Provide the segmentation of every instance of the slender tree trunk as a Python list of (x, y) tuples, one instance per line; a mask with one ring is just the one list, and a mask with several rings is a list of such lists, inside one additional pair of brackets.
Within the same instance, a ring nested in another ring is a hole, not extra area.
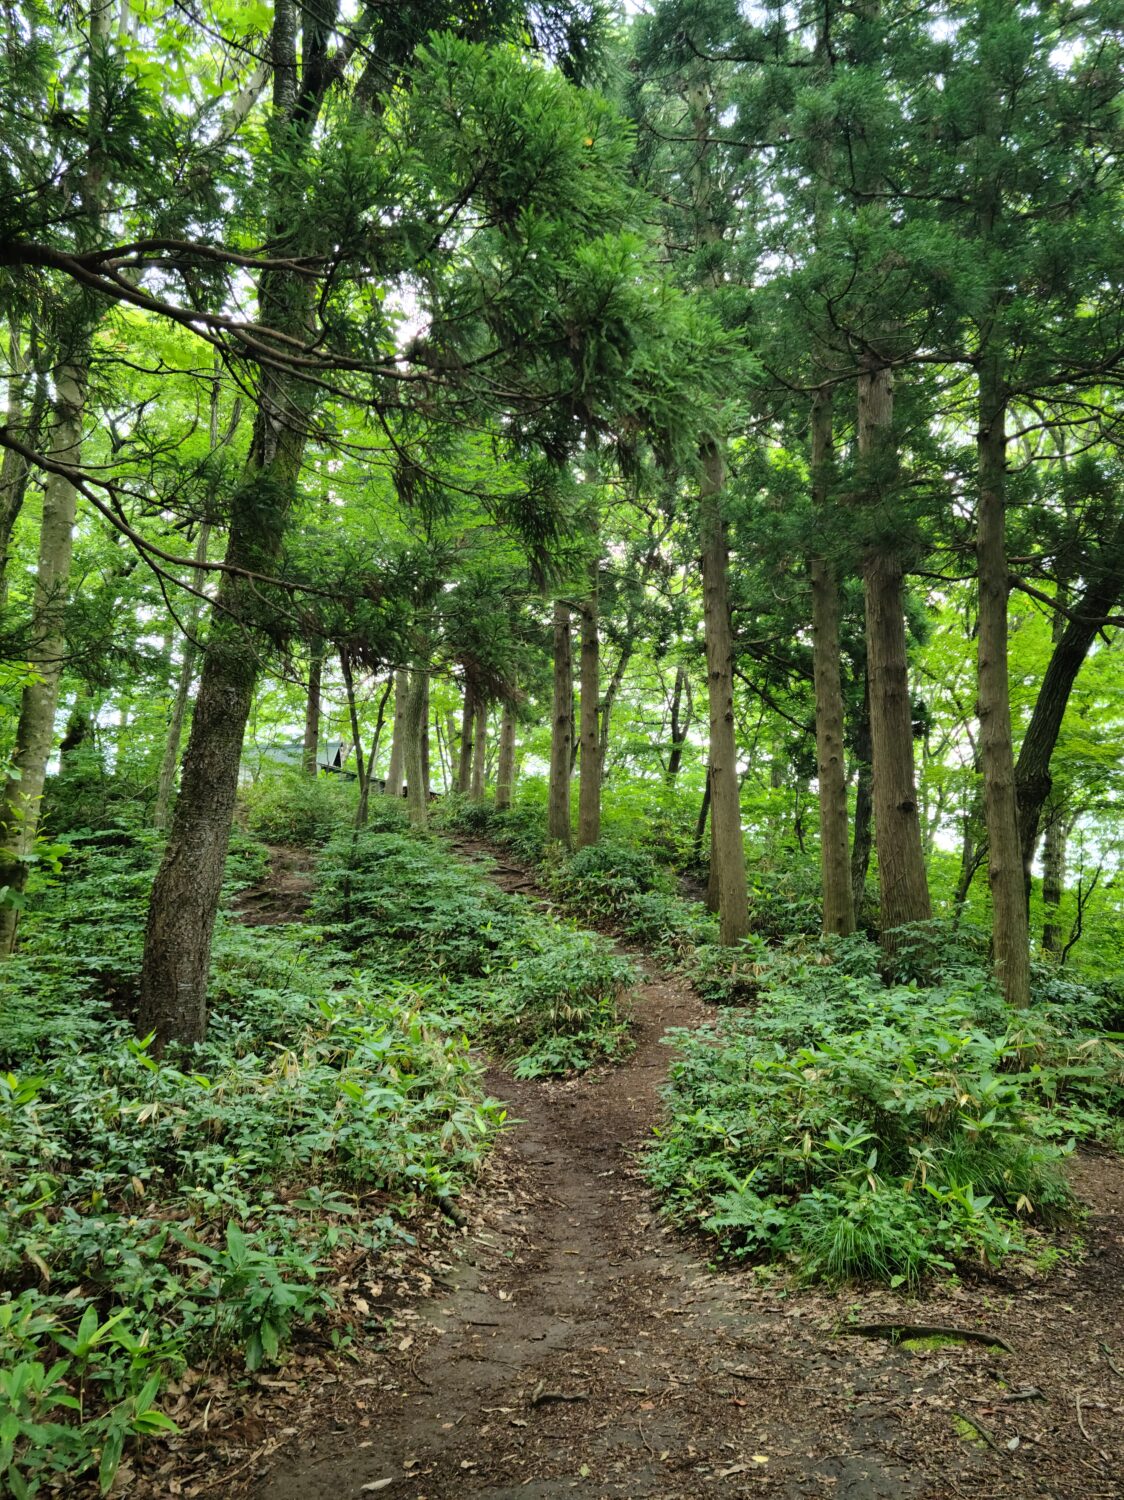
[(478, 697), (475, 712), (471, 795), (474, 800), (480, 801), (484, 800), (487, 741), (487, 719), (488, 707), (483, 697)]
[[(872, 762), (872, 797), (880, 890), (882, 949), (888, 960), (895, 954), (900, 926), (931, 919), (931, 907), (923, 855), (914, 763), (911, 698), (909, 691), (901, 561), (890, 545), (882, 541), (868, 552), (863, 567)], [(881, 504), (896, 463), (892, 447), (893, 391), (891, 370), (874, 362), (861, 373), (858, 388), (858, 439), (873, 504)]]
[(431, 795), (430, 736), (430, 677), (428, 669), (424, 676), (422, 687), (424, 697), (422, 715), (421, 753), (422, 775), (422, 795), (427, 806)]
[(855, 812), (850, 861), (852, 904), (857, 921), (863, 906), (872, 845), (872, 778), (869, 711), (869, 693), (864, 687), (864, 700), (853, 734), (856, 766)]
[[(75, 487), (59, 474), (50, 474), (44, 486), (39, 550), (33, 604), (31, 666), (35, 675), (23, 690), (12, 765), (16, 774), (8, 779), (0, 806), (0, 885), (18, 897), (25, 887), (28, 868), (26, 860), (33, 850), (38, 827), (40, 804), (52, 742), (62, 668), (66, 653), (65, 616), (76, 505)], [(87, 383), (87, 368), (84, 350), (72, 362), (57, 369), (54, 375), (54, 420), (50, 445), (51, 457), (67, 465), (79, 464)], [(9, 901), (0, 906), (0, 957), (9, 955), (14, 945), (18, 908)]]
[(428, 673), (419, 666), (410, 673), (409, 688), (406, 696), (403, 723), (403, 744), (404, 766), (409, 821), (412, 826), (422, 828), (427, 826), (428, 816), (424, 746), (428, 736)]
[(563, 601), (555, 601), (553, 617), (554, 639), (554, 681), (551, 752), (548, 809), (548, 838), (562, 842), (568, 849), (571, 844), (570, 798), (571, 756), (573, 733), (572, 649), (570, 611)]
[(721, 502), (726, 480), (724, 455), (713, 440), (702, 451), (703, 472), (700, 493), (700, 522), (710, 729), (709, 750), (710, 815), (712, 826), (712, 870), (716, 883), (721, 943), (729, 945), (739, 942), (749, 931), (747, 882), (742, 834), (733, 701), (733, 654), (728, 597), (728, 546)]
[(1055, 804), (1047, 815), (1044, 840), (1042, 893), (1044, 912), (1042, 935), (1042, 951), (1056, 960), (1061, 958), (1065, 940), (1059, 919), (1059, 911), (1064, 892), (1067, 848), (1067, 826), (1063, 808)]
[(365, 826), (368, 820), (368, 785), (369, 767), (364, 758), (361, 740), (352, 666), (350, 656), (346, 649), (341, 649), (339, 654), (355, 754), (359, 791), (359, 799), (354, 824), (357, 829)]
[(1007, 616), (1009, 581), (1005, 547), (1006, 398), (998, 353), (987, 352), (980, 363), (978, 459), (979, 481), (977, 551), (979, 579), (978, 701), (985, 816), (988, 834), (988, 866), (993, 908), (993, 955), (998, 979), (1007, 1002), (1018, 1009), (1030, 1004), (1029, 938), (1024, 871), (1020, 846), (1009, 697)]
[(693, 838), (693, 846), (694, 858), (696, 862), (701, 862), (703, 840), (706, 835), (709, 820), (710, 798), (710, 780), (708, 775), (705, 781)]
[(471, 785), (474, 745), (474, 728), (476, 721), (476, 695), (471, 677), (466, 676), (461, 725), (456, 786), (456, 791), (462, 795), (468, 795)]
[[(848, 803), (844, 743), (844, 709), (840, 670), (839, 589), (833, 568), (824, 556), (811, 558), (812, 613), (820, 846), (823, 900), (822, 923), (824, 934), (850, 935), (855, 929), (848, 831)], [(821, 388), (813, 399), (811, 448), (813, 511), (822, 518), (826, 514), (833, 450), (832, 407), (829, 389)]]
[[(167, 728), (152, 815), (153, 828), (162, 831), (167, 827), (169, 810), (179, 759), (183, 728), (197, 661), (197, 648), (194, 636), (198, 630), (201, 613), (198, 597), (193, 597), (187, 609), (185, 623), (189, 633), (185, 636), (175, 695)], [(198, 565), (206, 561), (210, 531), (209, 523), (203, 522), (198, 533), (194, 560)], [(193, 582), (196, 589), (201, 588), (203, 580), (202, 570), (197, 568)]]
[[(47, 384), (42, 370), (37, 337), (33, 329), (28, 353), (24, 351), (19, 323), (13, 318), (10, 331), (7, 424), (9, 432), (29, 446), (37, 447), (47, 405)], [(7, 564), (12, 534), (23, 505), (30, 475), (30, 462), (22, 455), (7, 447), (0, 462), (0, 610), (7, 602)], [(28, 382), (33, 379), (35, 383), (35, 393), (29, 407), (27, 399)]]
[(607, 771), (612, 713), (634, 649), (632, 638), (623, 645), (600, 708), (599, 765), (603, 782)]
[(395, 702), (390, 759), (386, 778), (385, 795), (396, 799), (400, 798), (405, 778), (403, 770), (404, 762), (404, 728), (406, 707), (409, 690), (409, 675), (405, 669), (397, 669), (394, 675)]
[(514, 707), (506, 701), (502, 708), (494, 806), (498, 810), (510, 808), (513, 799), (515, 768), (516, 726)]
[(309, 667), (302, 752), (302, 768), (305, 775), (315, 778), (318, 773), (318, 759), (320, 735), (321, 701), (323, 659), (323, 643), (315, 638), (310, 644)]
[(593, 590), (581, 610), (580, 631), (580, 743), (581, 747), (579, 792), (578, 847), (596, 844), (600, 837), (601, 804), (600, 728), (598, 718), (598, 698), (600, 682), (598, 600), (595, 574)]
[(665, 775), (666, 784), (674, 787), (681, 768), (683, 752), (693, 716), (693, 700), (690, 679), (685, 667), (681, 665), (677, 667), (672, 699), (670, 723), (671, 743)]

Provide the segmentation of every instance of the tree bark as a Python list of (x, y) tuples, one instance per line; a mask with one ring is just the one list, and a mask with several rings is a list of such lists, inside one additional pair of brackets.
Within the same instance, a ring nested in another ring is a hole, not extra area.
[(728, 597), (728, 546), (721, 501), (726, 481), (724, 457), (717, 443), (711, 440), (701, 451), (700, 522), (710, 731), (708, 772), (712, 831), (712, 870), (716, 888), (721, 943), (731, 945), (741, 941), (749, 932), (747, 881), (740, 814), (740, 799), (733, 705), (733, 654)]
[(404, 729), (406, 706), (409, 689), (409, 673), (402, 668), (395, 670), (394, 679), (395, 702), (390, 759), (386, 778), (385, 795), (396, 799), (400, 797), (405, 779), (403, 771), (404, 761)]
[[(824, 556), (814, 556), (810, 563), (812, 596), (813, 660), (822, 890), (822, 932), (847, 936), (855, 930), (848, 834), (848, 803), (844, 743), (844, 710), (840, 668), (839, 589), (833, 568)], [(831, 398), (829, 388), (821, 388), (813, 399), (811, 449), (813, 514), (824, 517), (829, 490), (833, 447)]]
[[(7, 426), (10, 433), (32, 447), (37, 446), (47, 406), (47, 388), (35, 333), (33, 329), (28, 352), (24, 351), (19, 323), (13, 318), (10, 333)], [(22, 455), (7, 447), (0, 462), (0, 610), (7, 603), (7, 564), (12, 534), (25, 500), (30, 474), (30, 462)], [(34, 379), (35, 393), (29, 407), (27, 400), (28, 382)]]
[(1042, 892), (1044, 912), (1042, 935), (1043, 952), (1058, 961), (1062, 956), (1064, 940), (1059, 918), (1059, 911), (1064, 892), (1068, 830), (1063, 808), (1055, 804), (1047, 816), (1044, 839)]
[[(198, 628), (201, 612), (198, 598), (193, 595), (185, 615), (187, 627), (175, 694), (167, 728), (152, 816), (152, 826), (161, 832), (167, 828), (169, 809), (177, 770), (184, 722), (192, 685), (194, 681), (197, 652), (196, 642), (192, 637)], [(209, 523), (203, 522), (200, 527), (195, 550), (195, 563), (206, 562), (210, 531)], [(196, 569), (193, 586), (200, 590), (203, 580), (202, 569)]]
[(350, 655), (346, 649), (341, 649), (339, 654), (355, 754), (359, 791), (359, 799), (354, 824), (357, 829), (365, 826), (368, 820), (368, 789), (369, 763), (365, 762), (362, 748), (353, 673)]
[(677, 667), (672, 698), (670, 720), (671, 743), (665, 775), (666, 785), (674, 786), (681, 768), (683, 752), (693, 716), (693, 702), (690, 679), (685, 667), (681, 665)]
[(851, 848), (850, 867), (853, 910), (857, 920), (863, 906), (872, 845), (872, 779), (868, 693), (864, 692), (864, 700), (854, 735), (855, 757), (857, 766), (854, 823)]
[[(238, 782), (242, 743), (257, 675), (259, 637), (252, 624), (261, 608), (258, 592), (240, 572), (224, 572), (217, 596), (170, 834), (152, 892), (146, 929), (138, 1020), (141, 1033), (152, 1033), (157, 1054), (172, 1040), (191, 1044), (205, 1035), (210, 954)], [(304, 451), (313, 387), (270, 362), (259, 367), (257, 409), (245, 473), (232, 499), (227, 564), (250, 573), (272, 573), (280, 554)], [(329, 37), (311, 24), (303, 31), (304, 72), (297, 65), (297, 12), (292, 0), (275, 0), (270, 49), (273, 83), (271, 137), (278, 149), (268, 163), (270, 211), (275, 222), (289, 214), (293, 157), (311, 141), (324, 95), (306, 76)], [(260, 325), (292, 337), (306, 336), (311, 310), (311, 288), (302, 277), (284, 268), (261, 272), (258, 295)]]
[(494, 806), (498, 810), (508, 809), (512, 805), (514, 786), (516, 728), (514, 708), (510, 703), (504, 702), (502, 710)]
[[(875, 847), (878, 855), (882, 951), (888, 960), (896, 953), (899, 927), (931, 919), (931, 907), (924, 861), (915, 777), (911, 699), (909, 690), (901, 560), (890, 544), (880, 542), (868, 551), (863, 568), (872, 760), (872, 795)], [(893, 391), (891, 370), (872, 360), (860, 375), (858, 386), (858, 442), (860, 458), (866, 467), (871, 503), (880, 506), (897, 459), (892, 447)]]
[(468, 795), (471, 787), (474, 747), (474, 730), (476, 722), (476, 695), (471, 677), (466, 676), (459, 743), (456, 791), (462, 795)]
[(413, 827), (422, 828), (427, 826), (428, 812), (426, 788), (425, 743), (428, 738), (428, 673), (419, 666), (411, 672), (403, 722), (403, 746), (405, 779), (409, 822)]
[(580, 630), (580, 774), (579, 792), (578, 848), (596, 844), (600, 837), (601, 799), (600, 731), (598, 713), (598, 698), (600, 682), (598, 600), (595, 574), (593, 590), (581, 609)]
[[(34, 677), (23, 689), (12, 764), (15, 774), (7, 779), (0, 808), (0, 888), (8, 887), (9, 899), (0, 906), (0, 958), (10, 954), (14, 945), (18, 919), (18, 900), (27, 884), (28, 860), (34, 847), (47, 764), (53, 740), (60, 681), (66, 652), (65, 618), (77, 492), (67, 478), (53, 472), (44, 485), (39, 549), (33, 601), (31, 666)], [(70, 466), (79, 464), (88, 374), (85, 351), (76, 351), (74, 361), (55, 370), (50, 457)]]
[(305, 775), (315, 778), (318, 773), (318, 760), (320, 733), (322, 675), (323, 661), (323, 643), (317, 638), (310, 644), (309, 669), (302, 751), (302, 769)]
[(1124, 547), (1117, 538), (1071, 611), (1069, 619), (1054, 633), (1054, 648), (1020, 749), (1015, 771), (1020, 833), (1020, 851), (1025, 873), (1028, 899), (1030, 875), (1042, 812), (1053, 787), (1049, 768), (1071, 694), (1081, 668), (1107, 616), (1117, 604), (1124, 589)]
[(977, 554), (979, 581), (978, 704), (985, 818), (988, 834), (988, 868), (993, 910), (993, 955), (997, 976), (1008, 1004), (1021, 1009), (1030, 1003), (1029, 937), (1024, 870), (1020, 845), (1009, 697), (1008, 656), (1008, 603), (1009, 581), (1005, 544), (1006, 391), (1003, 386), (999, 353), (987, 352), (980, 362), (979, 393)]
[(548, 804), (548, 838), (561, 842), (568, 849), (571, 845), (570, 790), (573, 719), (572, 651), (570, 610), (563, 601), (555, 601), (553, 615), (554, 675), (551, 752)]
[(483, 697), (477, 697), (473, 730), (473, 749), (471, 795), (475, 801), (484, 801), (487, 740), (487, 719), (488, 707)]

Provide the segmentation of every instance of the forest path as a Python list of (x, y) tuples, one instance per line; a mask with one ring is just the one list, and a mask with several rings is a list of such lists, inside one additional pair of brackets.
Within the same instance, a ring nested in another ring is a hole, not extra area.
[[(344, 1500), (376, 1493), (425, 1500), (470, 1496), (662, 1497), (672, 1500), (768, 1495), (951, 1500), (964, 1494), (1090, 1500), (1122, 1494), (1105, 1454), (1084, 1446), (1063, 1392), (1054, 1414), (1033, 1400), (1001, 1406), (1003, 1389), (1048, 1384), (1040, 1352), (1011, 1357), (974, 1343), (913, 1351), (881, 1341), (834, 1336), (848, 1314), (990, 1328), (1011, 1340), (1016, 1299), (952, 1289), (939, 1303), (909, 1304), (889, 1293), (790, 1293), (741, 1274), (712, 1271), (688, 1243), (661, 1224), (635, 1158), (657, 1121), (670, 1050), (660, 1042), (669, 1027), (698, 1025), (707, 1013), (686, 983), (660, 974), (633, 952), (644, 974), (632, 997), (636, 1050), (624, 1064), (565, 1082), (520, 1082), (497, 1070), (488, 1080), (513, 1122), (497, 1148), (467, 1225), (430, 1301), (397, 1312), (386, 1352), (322, 1392), (254, 1492), (256, 1500)], [(1027, 1306), (1031, 1330), (1068, 1337), (1082, 1321), (1070, 1300), (1060, 1330), (1042, 1326), (1043, 1304)], [(967, 1412), (994, 1438), (991, 1447), (956, 1437), (952, 1413)], [(531, 883), (527, 873), (503, 856), (492, 878), (526, 894)], [(461, 858), (487, 857), (485, 845), (460, 840)], [(1110, 1406), (1103, 1402), (1083, 1418), (1095, 1425)], [(1054, 1301), (1076, 1296), (1068, 1284)]]

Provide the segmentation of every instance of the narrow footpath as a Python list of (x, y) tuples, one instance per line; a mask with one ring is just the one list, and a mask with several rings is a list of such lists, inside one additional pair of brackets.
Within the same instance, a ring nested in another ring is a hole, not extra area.
[[(696, 1026), (707, 1013), (686, 983), (661, 975), (633, 953), (645, 976), (631, 997), (637, 1047), (628, 1062), (572, 1081), (521, 1083), (496, 1070), (489, 1088), (509, 1105), (509, 1126), (431, 1297), (396, 1317), (387, 1349), (325, 1390), (272, 1456), (272, 1467), (252, 1491), (256, 1500), (350, 1500), (374, 1493), (417, 1500), (577, 1495), (583, 1497), (829, 1496), (857, 1500), (1050, 1497), (1054, 1500), (1114, 1500), (1123, 1494), (1120, 1472), (1124, 1378), (1100, 1350), (1124, 1351), (1119, 1309), (1105, 1307), (1109, 1285), (1119, 1304), (1122, 1210), (1120, 1193), (1086, 1229), (1090, 1257), (1042, 1287), (954, 1286), (920, 1303), (880, 1291), (798, 1292), (783, 1280), (709, 1268), (705, 1249), (664, 1226), (638, 1170), (637, 1154), (660, 1118), (659, 1092), (671, 1055), (661, 1040), (669, 1028)], [(863, 1323), (891, 1320), (987, 1329), (1011, 1345), (1010, 1353), (974, 1341), (915, 1349), (840, 1332), (855, 1316)], [(527, 891), (528, 877), (505, 861), (497, 883)], [(483, 845), (460, 843), (461, 857), (484, 857)]]

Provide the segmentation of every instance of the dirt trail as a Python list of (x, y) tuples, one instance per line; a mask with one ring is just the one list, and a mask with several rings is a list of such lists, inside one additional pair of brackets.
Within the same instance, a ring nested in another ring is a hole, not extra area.
[[(662, 1226), (634, 1158), (659, 1117), (658, 1091), (670, 1058), (660, 1039), (669, 1027), (697, 1025), (705, 1011), (688, 987), (648, 969), (633, 997), (637, 1047), (628, 1064), (571, 1082), (522, 1084), (497, 1071), (489, 1082), (516, 1122), (496, 1151), (477, 1216), (465, 1231), (436, 1296), (396, 1321), (387, 1351), (330, 1388), (273, 1459), (274, 1467), (253, 1492), (257, 1500), (343, 1500), (377, 1493), (426, 1500), (471, 1496), (694, 1497), (768, 1495), (949, 1500), (960, 1495), (1094, 1500), (1122, 1495), (1117, 1476), (1124, 1384), (1096, 1352), (1102, 1339), (1124, 1357), (1119, 1307), (1109, 1319), (1103, 1296), (1122, 1266), (1120, 1196), (1093, 1229), (1103, 1242), (1087, 1266), (1043, 1292), (952, 1289), (919, 1306), (883, 1293), (810, 1294), (707, 1268), (704, 1253)], [(990, 1328), (1024, 1352), (1004, 1356), (975, 1343), (919, 1351), (837, 1334), (854, 1311), (870, 1322), (883, 1317)], [(955, 1434), (953, 1413), (969, 1414), (989, 1440), (969, 1444)], [(1074, 1368), (1083, 1372), (1085, 1440), (1074, 1418)], [(1043, 1398), (1009, 1403), (1003, 1395), (1033, 1385)], [(526, 888), (526, 876), (509, 866), (498, 883)]]

